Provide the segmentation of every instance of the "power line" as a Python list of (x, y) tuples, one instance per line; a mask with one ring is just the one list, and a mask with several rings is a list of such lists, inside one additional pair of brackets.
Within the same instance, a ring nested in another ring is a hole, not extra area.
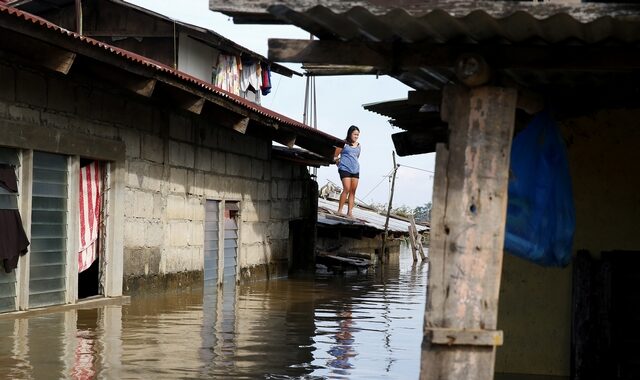
[(383, 182), (386, 178), (390, 177), (391, 174), (395, 169), (396, 168), (392, 169), (385, 175), (383, 177), (379, 183), (374, 186), (374, 188), (369, 191), (363, 198), (365, 199)]
[(423, 171), (429, 173), (434, 174), (434, 171), (432, 171), (420, 168), (410, 166), (402, 164), (398, 164), (399, 167), (404, 167), (416, 170)]

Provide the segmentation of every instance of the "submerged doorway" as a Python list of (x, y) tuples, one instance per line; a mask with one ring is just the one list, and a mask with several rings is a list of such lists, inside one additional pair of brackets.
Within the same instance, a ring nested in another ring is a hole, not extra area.
[(102, 162), (81, 158), (80, 162), (78, 188), (78, 203), (77, 212), (79, 231), (78, 274), (77, 298), (82, 299), (103, 294), (101, 283), (101, 266), (102, 246), (101, 233), (103, 225), (104, 174), (107, 165)]

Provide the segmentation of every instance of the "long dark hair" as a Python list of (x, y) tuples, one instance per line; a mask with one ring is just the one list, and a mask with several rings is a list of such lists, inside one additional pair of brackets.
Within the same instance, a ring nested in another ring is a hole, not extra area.
[(350, 144), (354, 141), (351, 141), (351, 136), (354, 131), (356, 131), (360, 132), (359, 128), (357, 126), (353, 125), (352, 125), (348, 128), (347, 135), (345, 141)]

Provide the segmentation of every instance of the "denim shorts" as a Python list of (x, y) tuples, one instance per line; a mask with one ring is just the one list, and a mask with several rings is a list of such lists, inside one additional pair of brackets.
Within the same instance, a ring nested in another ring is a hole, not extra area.
[(342, 179), (345, 178), (359, 178), (359, 173), (352, 173), (342, 170), (338, 170), (340, 178)]

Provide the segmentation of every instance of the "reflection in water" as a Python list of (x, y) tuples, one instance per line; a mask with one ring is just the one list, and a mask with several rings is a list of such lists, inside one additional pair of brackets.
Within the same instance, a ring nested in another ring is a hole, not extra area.
[(418, 377), (426, 285), (426, 266), (413, 266), (408, 251), (403, 251), (401, 260), (366, 276), (296, 278), (258, 282), (237, 286), (226, 284), (221, 290), (207, 284), (206, 288), (176, 290), (166, 294), (142, 294), (134, 296), (130, 306), (109, 306), (91, 310), (76, 310), (25, 319), (0, 321), (0, 364), (5, 378), (34, 379), (65, 378), (82, 379), (103, 378), (108, 379), (241, 378), (292, 379), (373, 379), (395, 378), (410, 379)]

